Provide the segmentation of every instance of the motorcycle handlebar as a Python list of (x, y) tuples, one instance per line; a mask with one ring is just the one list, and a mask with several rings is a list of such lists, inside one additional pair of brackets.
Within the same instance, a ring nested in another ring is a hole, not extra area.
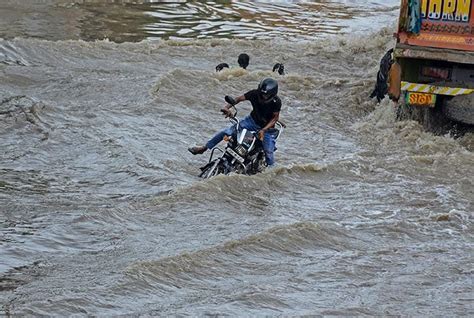
[[(236, 116), (238, 112), (237, 108), (233, 105), (228, 104), (232, 107), (227, 108), (227, 110), (226, 112), (225, 108), (221, 109), (221, 112), (225, 115), (227, 116), (225, 117), (236, 117)], [(233, 114), (230, 111), (231, 108), (234, 108), (235, 109), (235, 113)], [(229, 111), (230, 113), (228, 114), (227, 111)]]
[(229, 120), (235, 124), (239, 124), (240, 122), (238, 118), (234, 116), (235, 117), (229, 117)]

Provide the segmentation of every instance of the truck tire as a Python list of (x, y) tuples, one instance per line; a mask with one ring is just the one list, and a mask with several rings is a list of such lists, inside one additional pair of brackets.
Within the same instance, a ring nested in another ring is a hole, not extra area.
[(470, 125), (474, 125), (474, 94), (470, 94), (468, 95), (456, 96), (446, 102), (443, 108), (443, 113), (448, 117), (453, 120), (466, 124)]

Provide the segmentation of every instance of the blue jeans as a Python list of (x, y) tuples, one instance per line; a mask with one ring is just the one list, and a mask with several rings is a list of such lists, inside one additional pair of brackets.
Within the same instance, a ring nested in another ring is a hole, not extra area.
[[(273, 129), (269, 129), (269, 130), (265, 132), (264, 137), (262, 144), (265, 153), (265, 157), (267, 165), (270, 166), (274, 165), (275, 162), (274, 157), (274, 153), (275, 149), (277, 132)], [(206, 146), (209, 150), (213, 148), (226, 136), (233, 136), (236, 132), (236, 125), (233, 125), (225, 129), (224, 129), (218, 133), (207, 142)], [(253, 118), (249, 115), (240, 121), (240, 126), (249, 130), (254, 131), (258, 131), (262, 128), (254, 122)]]

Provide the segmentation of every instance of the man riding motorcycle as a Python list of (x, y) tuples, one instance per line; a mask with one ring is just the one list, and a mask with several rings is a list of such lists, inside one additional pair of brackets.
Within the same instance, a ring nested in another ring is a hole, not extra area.
[[(271, 78), (266, 78), (259, 83), (258, 88), (247, 92), (243, 95), (236, 98), (236, 104), (246, 100), (251, 101), (252, 109), (251, 113), (240, 122), (240, 126), (249, 130), (258, 131), (258, 138), (262, 141), (262, 145), (265, 153), (265, 158), (267, 166), (271, 167), (275, 164), (274, 155), (277, 134), (274, 127), (278, 120), (281, 108), (281, 99), (277, 96), (278, 90), (278, 85), (277, 81)], [(225, 136), (232, 136), (236, 131), (236, 124), (219, 132), (203, 146), (196, 146), (187, 149), (194, 155), (201, 154), (207, 150), (215, 147), (219, 142), (223, 140)], [(221, 110), (226, 117), (232, 116), (230, 109), (233, 105), (228, 104)]]

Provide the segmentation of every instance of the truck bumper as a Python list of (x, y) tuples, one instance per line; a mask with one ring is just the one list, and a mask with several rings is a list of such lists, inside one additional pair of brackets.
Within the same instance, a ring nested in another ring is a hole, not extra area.
[(462, 88), (451, 87), (437, 86), (426, 84), (421, 84), (413, 83), (402, 81), (401, 86), (401, 90), (404, 91), (423, 93), (452, 96), (464, 95), (468, 95), (474, 92), (474, 89)]
[[(474, 89), (450, 87), (439, 86), (406, 82), (402, 81), (401, 87), (404, 94), (406, 97), (410, 93), (418, 93), (434, 95), (437, 97), (442, 97), (442, 102), (440, 105), (441, 111), (444, 115), (452, 120), (470, 125), (474, 125)], [(411, 104), (408, 98), (405, 101), (406, 105), (415, 106), (423, 106), (419, 104)], [(433, 104), (425, 106), (435, 106)]]

